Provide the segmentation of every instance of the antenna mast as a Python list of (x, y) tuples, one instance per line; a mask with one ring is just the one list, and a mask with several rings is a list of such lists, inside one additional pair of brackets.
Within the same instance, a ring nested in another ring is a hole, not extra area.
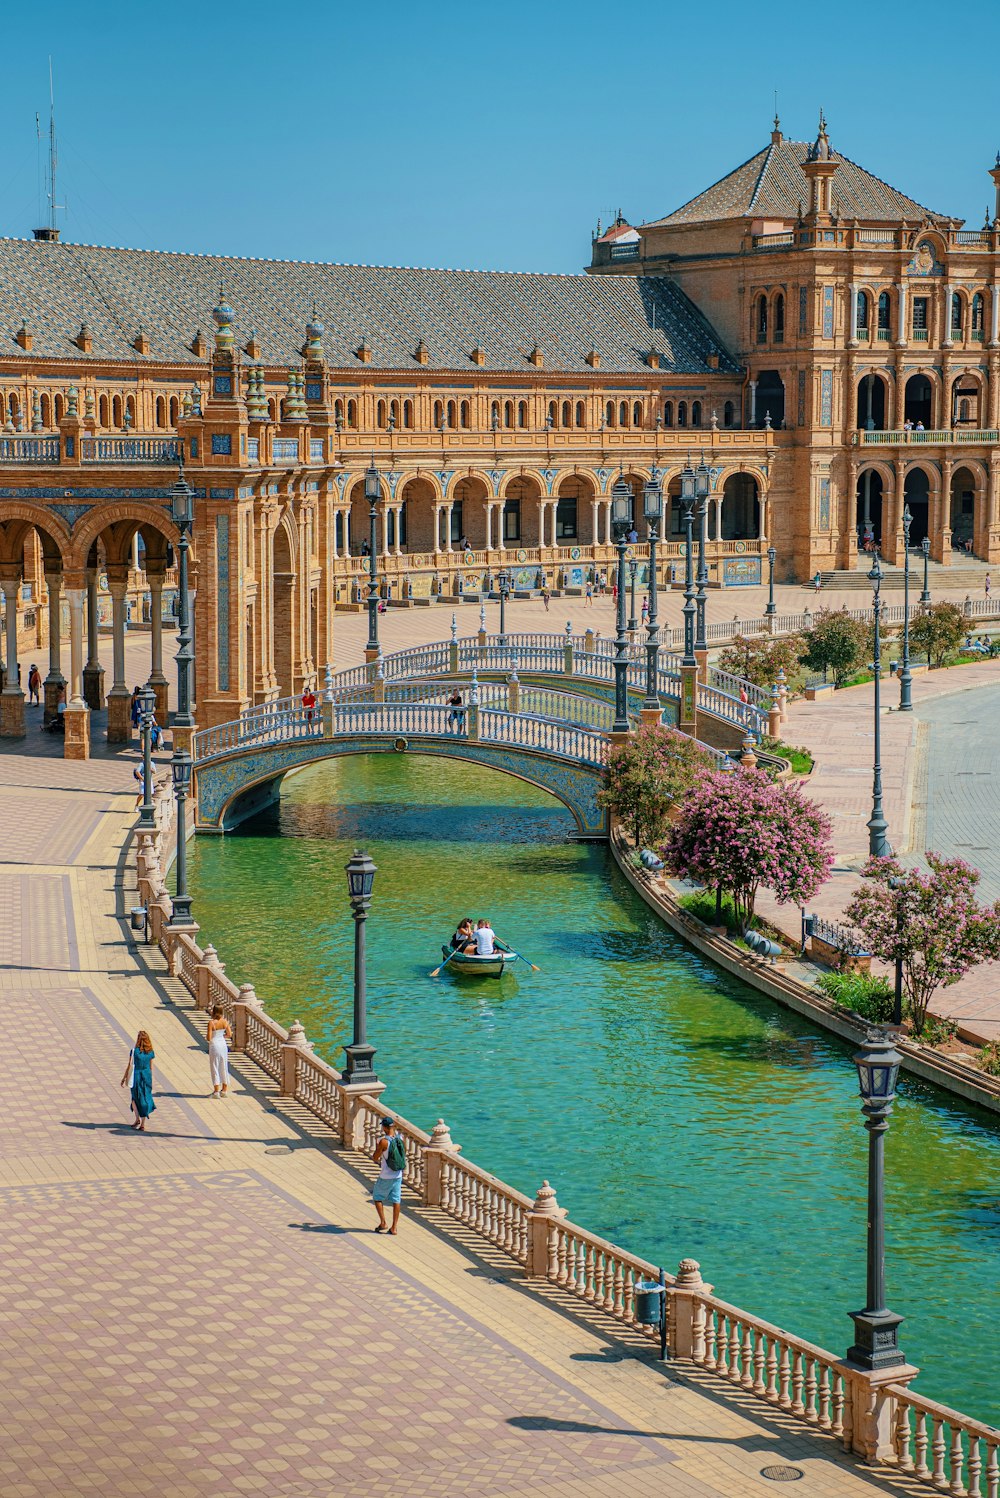
[[(52, 60), (50, 55), (49, 60), (50, 104), (49, 152), (48, 180), (49, 220), (46, 227), (34, 229), (34, 239), (44, 241), (57, 242), (59, 238), (59, 230), (57, 224), (57, 209), (66, 205), (58, 205), (56, 192), (57, 170), (57, 161)], [(40, 131), (38, 117), (36, 113), (36, 134), (40, 142)]]

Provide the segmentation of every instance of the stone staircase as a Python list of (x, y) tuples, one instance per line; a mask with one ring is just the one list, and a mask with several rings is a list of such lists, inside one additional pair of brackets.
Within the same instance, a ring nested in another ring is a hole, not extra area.
[[(932, 561), (928, 563), (928, 583), (932, 595), (941, 591), (964, 592), (974, 597), (984, 595), (986, 575), (991, 571), (990, 565), (975, 558), (962, 557), (956, 552), (954, 564), (948, 566)], [(855, 569), (842, 569), (820, 573), (823, 587), (846, 591), (871, 592), (867, 574), (871, 564), (867, 559)], [(904, 588), (904, 568), (883, 562), (883, 592), (902, 592)], [(911, 552), (910, 571), (910, 589), (920, 591), (923, 583), (923, 554)], [(1000, 585), (1000, 568), (997, 572), (996, 582)]]

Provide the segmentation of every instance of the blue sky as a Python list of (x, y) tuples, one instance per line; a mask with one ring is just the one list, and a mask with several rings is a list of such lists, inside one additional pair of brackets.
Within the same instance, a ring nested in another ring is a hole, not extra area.
[(986, 173), (1000, 143), (1000, 114), (990, 76), (959, 83), (969, 37), (993, 35), (996, 5), (973, 0), (961, 8), (961, 40), (937, 4), (891, 0), (879, 9), (877, 28), (827, 5), (766, 8), (731, 3), (635, 6), (560, 0), (480, 5), (441, 0), (420, 7), (395, 0), (265, 5), (258, 0), (167, 7), (104, 0), (99, 9), (52, 0), (41, 11), (10, 7), (4, 21), (0, 234), (28, 235), (39, 217), (35, 111), (47, 129), (49, 53), (55, 68), (63, 234), (87, 242), (287, 258), (439, 266), (576, 272), (588, 258), (592, 225), (621, 207), (632, 220), (662, 216), (751, 155), (768, 140), (775, 88), (785, 135), (812, 139), (822, 104), (835, 147), (922, 202), (980, 225), (994, 192)]

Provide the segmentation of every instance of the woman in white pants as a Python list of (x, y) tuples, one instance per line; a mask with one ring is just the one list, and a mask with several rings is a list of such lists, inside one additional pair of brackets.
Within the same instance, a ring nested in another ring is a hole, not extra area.
[(208, 1050), (213, 1090), (213, 1096), (227, 1096), (229, 1079), (228, 1064), (228, 1043), (232, 1038), (232, 1028), (225, 1018), (221, 1006), (217, 1005), (212, 1009), (207, 1028)]

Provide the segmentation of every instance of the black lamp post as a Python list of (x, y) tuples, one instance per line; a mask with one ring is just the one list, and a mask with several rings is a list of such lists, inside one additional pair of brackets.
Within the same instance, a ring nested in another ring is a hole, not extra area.
[(372, 1066), (375, 1049), (366, 1041), (366, 924), (376, 870), (376, 865), (367, 853), (357, 848), (345, 866), (350, 900), (355, 924), (353, 1041), (345, 1047), (346, 1059), (343, 1075), (344, 1083), (372, 1083), (378, 1080)]
[(141, 714), (141, 731), (143, 762), (143, 800), (141, 805), (138, 827), (142, 830), (155, 828), (155, 819), (152, 795), (152, 767), (151, 734), (156, 702), (156, 697), (153, 688), (147, 684), (139, 692), (139, 703)]
[(615, 680), (615, 717), (612, 732), (618, 734), (628, 734), (629, 728), (627, 694), (628, 642), (626, 631), (625, 588), (625, 562), (626, 542), (632, 523), (632, 490), (622, 475), (612, 486), (611, 507), (612, 538), (617, 549), (617, 604), (614, 670)]
[(871, 857), (886, 857), (892, 853), (887, 837), (888, 826), (883, 809), (882, 789), (880, 723), (881, 625), (881, 607), (880, 590), (883, 576), (877, 552), (868, 576), (873, 589), (874, 650), (873, 663), (874, 685), (874, 741), (872, 813), (868, 821), (869, 837), (869, 852)]
[(904, 614), (901, 669), (900, 674), (900, 711), (912, 711), (911, 685), (912, 677), (910, 666), (909, 633), (909, 600), (910, 594), (909, 543), (912, 518), (908, 505), (904, 505), (902, 520), (904, 544)]
[(924, 536), (921, 545), (923, 556), (923, 588), (920, 597), (921, 604), (930, 604), (931, 596), (929, 588), (928, 567), (931, 545), (929, 536)]
[(774, 568), (777, 554), (775, 546), (771, 545), (766, 552), (769, 570), (769, 591), (768, 602), (765, 609), (765, 616), (774, 616), (776, 612), (776, 606), (774, 596)]
[(178, 709), (174, 717), (174, 727), (189, 728), (195, 726), (191, 711), (191, 693), (190, 670), (193, 659), (191, 647), (188, 575), (189, 536), (193, 523), (193, 490), (186, 481), (181, 460), (178, 478), (170, 490), (170, 508), (171, 516), (180, 533), (178, 548), (178, 649), (176, 655), (178, 671)]
[(644, 515), (647, 522), (650, 563), (646, 653), (647, 659), (645, 700), (643, 705), (644, 711), (654, 712), (659, 716), (662, 710), (658, 689), (658, 666), (659, 644), (658, 611), (657, 543), (659, 538), (659, 528), (663, 511), (663, 490), (656, 470), (644, 486)]
[(847, 1362), (872, 1371), (904, 1364), (906, 1359), (898, 1346), (897, 1331), (903, 1318), (888, 1310), (885, 1303), (884, 1172), (884, 1139), (894, 1101), (900, 1057), (883, 1031), (871, 1030), (854, 1059), (857, 1068), (865, 1123), (869, 1136), (868, 1167), (867, 1262), (867, 1295), (865, 1309), (850, 1314), (855, 1326), (855, 1342), (846, 1353)]
[(696, 470), (696, 492), (698, 500), (698, 558), (697, 581), (697, 632), (695, 644), (695, 651), (707, 652), (706, 623), (707, 582), (708, 578), (706, 554), (707, 536), (708, 499), (711, 487), (710, 473), (707, 465), (701, 463)]
[(366, 647), (366, 658), (371, 659), (377, 658), (379, 648), (378, 631), (377, 539), (377, 508), (381, 493), (381, 486), (373, 455), (371, 464), (365, 472), (364, 483), (365, 496), (369, 504), (370, 517), (369, 558), (369, 580), (367, 604), (369, 631)]
[(631, 558), (628, 564), (629, 570), (630, 598), (628, 628), (630, 636), (634, 634), (638, 626), (636, 612), (636, 587), (638, 567), (637, 559)]
[(696, 612), (694, 578), (693, 534), (694, 508), (696, 501), (696, 474), (689, 464), (683, 471), (681, 477), (681, 497), (684, 507), (685, 541), (685, 583), (683, 612), (684, 632), (684, 647), (683, 666), (696, 668), (695, 645), (695, 620)]
[(506, 568), (501, 568), (496, 575), (496, 583), (499, 596), (500, 608), (500, 624), (499, 641), (500, 645), (506, 645), (506, 604), (510, 588), (510, 575)]
[(187, 887), (186, 840), (186, 801), (191, 780), (193, 765), (190, 753), (186, 750), (175, 751), (170, 762), (176, 800), (176, 891), (172, 904), (171, 927), (192, 925), (191, 906), (192, 902)]

